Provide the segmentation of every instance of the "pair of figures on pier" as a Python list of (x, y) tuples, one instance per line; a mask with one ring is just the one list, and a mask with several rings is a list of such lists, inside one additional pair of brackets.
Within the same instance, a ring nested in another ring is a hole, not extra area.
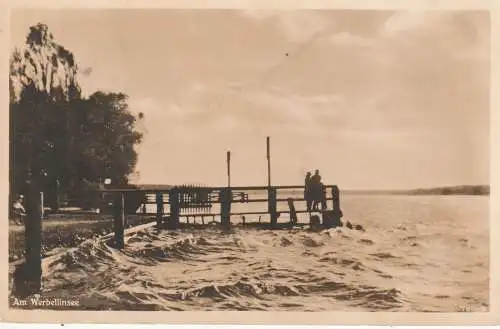
[(306, 200), (307, 210), (308, 212), (313, 211), (319, 211), (318, 207), (321, 203), (321, 209), (325, 211), (327, 207), (326, 200), (326, 192), (324, 184), (321, 181), (321, 177), (318, 170), (316, 170), (314, 175), (311, 176), (311, 172), (307, 172), (305, 179), (305, 183), (304, 198)]

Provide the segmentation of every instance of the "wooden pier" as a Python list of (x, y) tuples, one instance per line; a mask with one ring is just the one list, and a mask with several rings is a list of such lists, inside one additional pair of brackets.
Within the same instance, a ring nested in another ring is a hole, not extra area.
[[(212, 222), (219, 217), (222, 227), (231, 227), (231, 216), (264, 215), (269, 217), (268, 227), (273, 230), (279, 227), (278, 220), (281, 214), (289, 214), (289, 221), (285, 223), (288, 228), (297, 224), (297, 213), (321, 214), (323, 220), (321, 224), (325, 229), (340, 225), (342, 214), (340, 207), (339, 188), (335, 185), (324, 185), (325, 197), (321, 200), (317, 200), (318, 210), (297, 208), (298, 202), (306, 204), (304, 197), (294, 197), (278, 198), (278, 192), (292, 191), (303, 194), (304, 186), (251, 186), (229, 187), (205, 187), (184, 185), (160, 189), (143, 189), (139, 188), (107, 189), (100, 190), (101, 193), (110, 194), (114, 203), (113, 207), (115, 242), (116, 248), (120, 249), (124, 247), (124, 232), (127, 214), (139, 214), (147, 216), (155, 216), (157, 228), (174, 229), (181, 227), (180, 218), (192, 219), (201, 218), (203, 224), (206, 218), (212, 218)], [(259, 211), (246, 210), (240, 211), (232, 211), (232, 205), (241, 204), (262, 203), (267, 204), (267, 210)], [(288, 209), (284, 210), (278, 210), (278, 202), (287, 203)], [(146, 205), (155, 205), (156, 212), (149, 212)]]
[[(323, 196), (316, 202), (322, 209), (300, 209), (297, 202), (309, 203), (304, 198), (304, 186), (273, 186), (271, 182), (271, 165), (270, 138), (266, 137), (267, 177), (267, 186), (231, 186), (231, 169), (230, 164), (231, 152), (227, 150), (227, 187), (180, 186), (149, 188), (138, 186), (128, 186), (124, 188), (106, 188), (94, 191), (100, 195), (104, 205), (111, 201), (112, 207), (110, 212), (113, 217), (115, 248), (120, 249), (125, 248), (124, 233), (127, 215), (135, 215), (154, 216), (158, 229), (178, 229), (181, 225), (180, 218), (185, 217), (188, 222), (190, 218), (201, 218), (203, 224), (205, 218), (219, 218), (222, 227), (230, 228), (232, 216), (241, 216), (244, 224), (246, 215), (259, 215), (259, 225), (272, 229), (277, 229), (281, 226), (290, 227), (299, 225), (297, 213), (309, 213), (311, 228), (318, 229), (340, 226), (342, 214), (338, 187), (334, 185), (324, 185)], [(43, 194), (37, 179), (27, 185), (26, 196), (26, 217), (25, 222), (26, 244), (26, 253), (25, 262), (17, 267), (14, 276), (15, 294), (20, 296), (38, 293), (41, 287), (41, 240), (41, 227), (43, 212)], [(260, 202), (267, 205), (267, 210), (259, 211), (251, 210), (235, 211), (233, 206)], [(293, 197), (279, 198), (279, 191), (293, 190), (299, 192), (302, 197)], [(278, 223), (279, 216), (285, 213), (289, 215), (289, 221), (285, 223)], [(156, 205), (156, 212), (148, 212), (147, 206), (151, 204)], [(277, 209), (280, 202), (288, 206), (287, 210)], [(261, 215), (269, 216), (269, 222), (261, 222)], [(107, 207), (102, 207), (102, 213), (109, 213)], [(328, 200), (332, 205), (328, 208)], [(35, 168), (35, 172), (41, 171)]]

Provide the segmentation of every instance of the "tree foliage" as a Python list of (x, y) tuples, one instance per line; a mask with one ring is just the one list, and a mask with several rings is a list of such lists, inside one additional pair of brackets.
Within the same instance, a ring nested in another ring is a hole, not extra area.
[(88, 97), (83, 97), (77, 80), (78, 66), (73, 53), (57, 43), (45, 24), (40, 24), (30, 27), (23, 49), (15, 49), (10, 60), (10, 171), (11, 195), (23, 193), (28, 180), (36, 180), (41, 189), (47, 194), (51, 207), (57, 207), (58, 197), (85, 198), (84, 192), (90, 187), (101, 184), (105, 178), (111, 178), (114, 183), (126, 184), (128, 175), (133, 173), (137, 160), (137, 154), (133, 146), (141, 142), (142, 135), (135, 130), (135, 118), (128, 109), (127, 96), (121, 92), (112, 93), (96, 92)]

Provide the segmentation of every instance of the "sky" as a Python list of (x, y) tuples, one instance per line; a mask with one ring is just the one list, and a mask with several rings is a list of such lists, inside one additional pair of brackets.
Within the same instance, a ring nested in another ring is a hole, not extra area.
[(490, 73), (489, 64), (490, 22), (488, 12), (405, 12), (339, 10), (253, 11), (237, 10), (111, 9), (33, 10), (12, 11), (11, 20), (11, 47), (22, 45), (30, 26), (40, 22), (47, 24), (56, 41), (74, 53), (82, 73), (79, 78), (84, 93), (88, 95), (98, 90), (127, 93), (132, 113), (144, 113), (145, 119), (138, 123), (138, 129), (144, 133), (144, 141), (139, 147), (139, 183), (172, 184), (192, 183), (223, 186), (227, 182), (226, 151), (231, 151), (231, 185), (265, 185), (267, 181), (266, 136), (271, 138), (271, 172), (273, 184), (289, 185), (302, 184), (305, 172), (319, 169), (325, 183), (352, 189), (399, 189), (448, 185), (489, 183), (489, 105)]

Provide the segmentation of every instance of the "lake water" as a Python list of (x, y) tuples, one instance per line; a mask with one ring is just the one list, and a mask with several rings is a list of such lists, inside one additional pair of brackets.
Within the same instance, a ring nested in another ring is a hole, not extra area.
[[(272, 231), (238, 227), (228, 234), (215, 227), (174, 231), (157, 231), (153, 226), (127, 233), (125, 251), (117, 251), (107, 245), (109, 238), (84, 242), (78, 247), (44, 259), (44, 295), (81, 298), (82, 309), (170, 310), (365, 311), (489, 311), (489, 198), (482, 196), (363, 196), (347, 195), (342, 197), (343, 219), (364, 226), (366, 232), (339, 228), (316, 233), (302, 229)], [(304, 216), (299, 221), (308, 221)]]

